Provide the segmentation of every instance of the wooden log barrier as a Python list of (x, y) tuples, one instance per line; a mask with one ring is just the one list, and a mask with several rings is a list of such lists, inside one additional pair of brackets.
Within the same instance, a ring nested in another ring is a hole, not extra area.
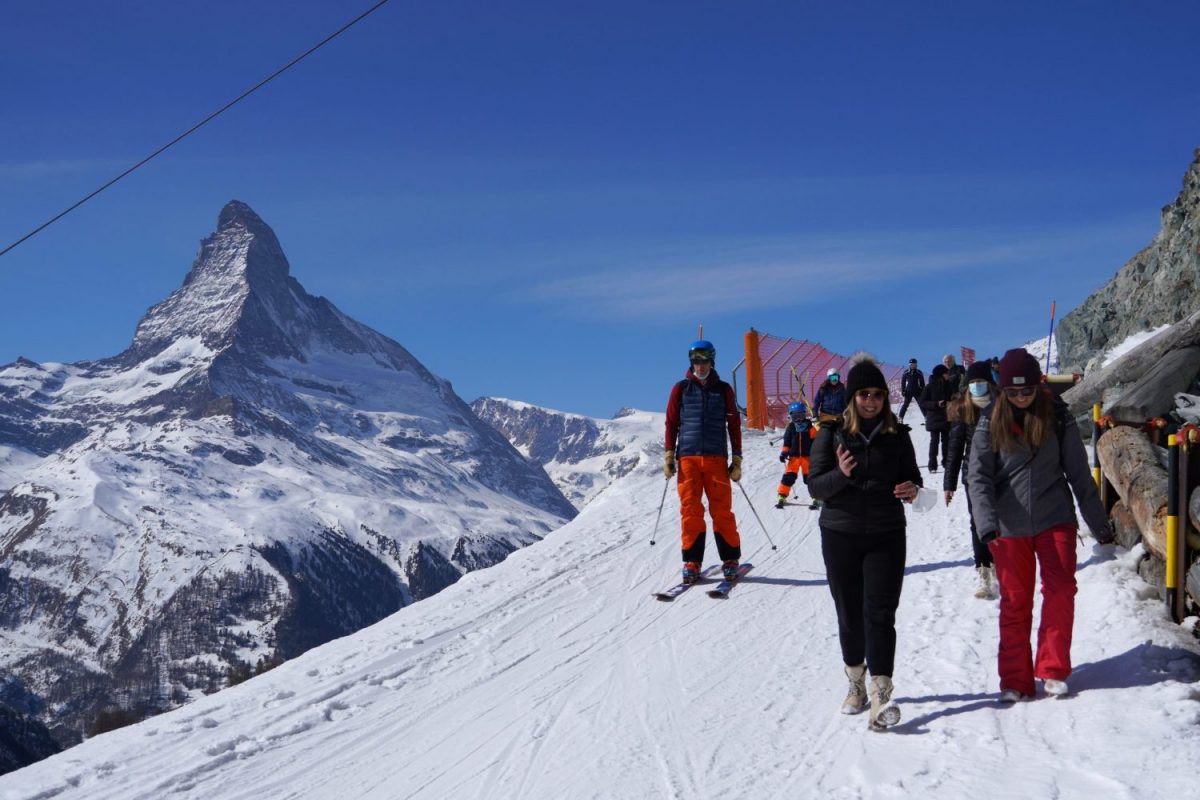
[(1157, 450), (1139, 429), (1119, 427), (1108, 431), (1099, 439), (1098, 450), (1101, 466), (1105, 477), (1114, 487), (1131, 513), (1148, 549), (1165, 561), (1166, 549), (1167, 487), (1168, 481), (1167, 471), (1162, 467)]

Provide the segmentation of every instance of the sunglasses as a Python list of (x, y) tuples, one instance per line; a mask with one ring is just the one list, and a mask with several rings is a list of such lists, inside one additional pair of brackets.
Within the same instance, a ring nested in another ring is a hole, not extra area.
[(868, 400), (883, 400), (888, 394), (882, 390), (861, 390), (854, 393), (857, 398)]
[(711, 359), (701, 356), (692, 356), (689, 363), (696, 364), (707, 364), (711, 362)]
[(1028, 386), (1030, 387), (1005, 387), (1003, 390), (1006, 396), (1010, 398), (1020, 397), (1025, 398), (1033, 397), (1037, 391), (1037, 387)]

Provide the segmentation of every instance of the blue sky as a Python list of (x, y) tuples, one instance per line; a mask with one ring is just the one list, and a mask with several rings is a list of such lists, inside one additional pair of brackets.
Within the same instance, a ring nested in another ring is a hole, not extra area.
[[(1200, 140), (1200, 4), (1171, 2), (609, 2), (394, 2), (172, 150), (0, 260), (0, 360), (72, 361), (110, 356), (125, 348), (142, 313), (177, 287), (225, 201), (245, 200), (274, 228), (302, 285), (405, 346), (468, 400), (488, 393), (606, 418), (623, 405), (660, 410), (702, 323), (726, 375), (737, 362), (746, 329), (817, 340), (840, 353), (867, 349), (896, 364), (915, 356), (928, 368), (944, 352), (965, 344), (989, 355), (1046, 333), (1052, 299), (1065, 314), (1151, 241)], [(65, 5), (8, 4), (0, 66), (0, 247), (6, 245), (162, 144), (368, 7), (368, 0), (175, 3), (105, 0)]]

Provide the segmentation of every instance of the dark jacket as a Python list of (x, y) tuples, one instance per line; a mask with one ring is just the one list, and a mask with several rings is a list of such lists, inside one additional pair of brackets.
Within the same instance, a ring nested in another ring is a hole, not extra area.
[(947, 380), (940, 373), (931, 377), (921, 396), (920, 405), (925, 415), (925, 427), (929, 430), (944, 430), (948, 427), (947, 407), (954, 391)]
[[(821, 527), (841, 532), (860, 534), (904, 530), (906, 522), (903, 504), (893, 493), (896, 485), (908, 481), (924, 486), (907, 426), (899, 423), (895, 433), (883, 433), (879, 427), (869, 439), (860, 434), (848, 436), (838, 422), (822, 424), (812, 449), (809, 477), (810, 496), (824, 501), (820, 521)], [(839, 443), (850, 450), (857, 462), (849, 478), (839, 470), (836, 447)]]
[(903, 374), (901, 380), (901, 390), (904, 397), (913, 397), (919, 399), (926, 386), (924, 375), (918, 368), (908, 368)]
[(805, 419), (799, 425), (794, 421), (790, 421), (785, 431), (781, 453), (785, 458), (796, 456), (810, 456), (813, 439), (813, 430), (812, 421)]
[(1026, 537), (1033, 536), (1057, 525), (1078, 526), (1072, 492), (1093, 535), (1100, 541), (1112, 541), (1111, 529), (1097, 490), (1077, 426), (1061, 400), (1055, 399), (1058, 432), (1054, 428), (1035, 452), (1020, 433), (1015, 450), (998, 452), (993, 450), (990, 435), (992, 405), (984, 410), (973, 434), (969, 462), (970, 480), (967, 484), (974, 521), (981, 540), (997, 529), (1001, 536)]
[(966, 367), (961, 364), (956, 363), (953, 367), (949, 368), (946, 378), (949, 385), (953, 393), (960, 393), (965, 391), (966, 379)]
[[(975, 423), (969, 424), (961, 420), (951, 422), (948, 437), (947, 451), (944, 464), (943, 489), (947, 491), (957, 491), (960, 470), (964, 489), (967, 485), (968, 469), (973, 434), (983, 413), (981, 409)], [(963, 398), (963, 403), (971, 403), (969, 398)]]
[(847, 405), (847, 392), (844, 384), (840, 382), (835, 385), (826, 380), (818, 389), (813, 405), (812, 413), (816, 415), (821, 414), (840, 416), (845, 410)]
[(666, 411), (666, 431), (664, 447), (668, 450), (675, 450), (677, 457), (700, 455), (728, 455), (731, 446), (733, 455), (741, 455), (742, 447), (739, 412), (732, 387), (719, 378), (715, 369), (711, 371), (706, 381), (702, 384), (689, 367), (684, 380), (675, 384), (670, 395)]

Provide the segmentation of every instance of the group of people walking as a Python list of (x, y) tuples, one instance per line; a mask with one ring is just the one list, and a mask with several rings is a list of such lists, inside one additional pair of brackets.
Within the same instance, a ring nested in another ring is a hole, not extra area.
[[(927, 423), (942, 424), (943, 497), (948, 506), (961, 481), (966, 491), (979, 596), (990, 596), (993, 579), (1000, 587), (998, 668), (1002, 703), (1034, 697), (1037, 678), (1048, 695), (1067, 694), (1074, 610), (1077, 524), (1072, 494), (1097, 542), (1108, 543), (1114, 538), (1089, 469), (1081, 437), (1063, 402), (1046, 389), (1036, 358), (1019, 348), (991, 361), (974, 362), (969, 369), (945, 361), (934, 369), (928, 382), (905, 376), (899, 417), (891, 408), (887, 382), (876, 360), (864, 355), (852, 359), (844, 384), (838, 371), (830, 370), (812, 405), (813, 421), (803, 403), (792, 404), (780, 460), (788, 464), (777, 494), (782, 505), (800, 476), (819, 507), (822, 557), (836, 614), (843, 669), (850, 686), (840, 711), (852, 715), (869, 709), (868, 726), (879, 731), (899, 722), (902, 713), (892, 697), (896, 641), (895, 618), (901, 594), (906, 560), (906, 506), (915, 500), (925, 483), (903, 414), (916, 394)], [(741, 553), (730, 485), (742, 478), (740, 414), (732, 388), (716, 375), (713, 344), (701, 339), (689, 348), (689, 369), (672, 388), (667, 409), (664, 471), (668, 479), (679, 473), (684, 582), (699, 580), (706, 535), (702, 495), (707, 498), (724, 575), (735, 578)], [(1040, 568), (1043, 602), (1036, 654), (1030, 643), (1036, 573)], [(931, 443), (929, 472), (936, 472), (935, 452)], [(908, 371), (920, 374), (914, 359)]]

